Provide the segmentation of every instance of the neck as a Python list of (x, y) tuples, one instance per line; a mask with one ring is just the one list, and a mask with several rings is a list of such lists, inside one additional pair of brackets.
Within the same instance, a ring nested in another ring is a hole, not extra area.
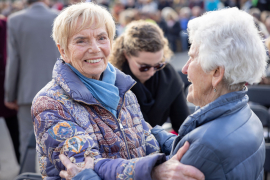
[(202, 107), (214, 101), (219, 97), (228, 93), (232, 92), (233, 91), (229, 91), (226, 87), (227, 86), (222, 85), (218, 85), (216, 88), (216, 93), (213, 88), (210, 89), (208, 94), (204, 96), (206, 97), (204, 98), (205, 100), (201, 102), (202, 103), (198, 106)]

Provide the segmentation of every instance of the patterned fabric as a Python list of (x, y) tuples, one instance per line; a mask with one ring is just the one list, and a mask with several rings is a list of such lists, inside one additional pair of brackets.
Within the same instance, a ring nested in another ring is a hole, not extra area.
[[(68, 156), (71, 161), (79, 166), (83, 166), (85, 157), (89, 156), (95, 159), (95, 170), (102, 179), (133, 179), (135, 171), (136, 163), (144, 161), (144, 156), (151, 154), (160, 156), (159, 152), (160, 150), (158, 143), (151, 133), (147, 124), (144, 120), (135, 96), (129, 89), (136, 83), (132, 79), (116, 69), (117, 72), (116, 85), (119, 89), (120, 101), (117, 109), (118, 119), (111, 113), (107, 110), (96, 100), (85, 86), (68, 66), (60, 60), (57, 60), (53, 72), (53, 78), (36, 96), (33, 101), (31, 110), (37, 145), (37, 152), (39, 156), (40, 168), (42, 175), (44, 179), (60, 179), (59, 172), (65, 168), (59, 160), (60, 153)], [(134, 158), (140, 158), (132, 160)]]

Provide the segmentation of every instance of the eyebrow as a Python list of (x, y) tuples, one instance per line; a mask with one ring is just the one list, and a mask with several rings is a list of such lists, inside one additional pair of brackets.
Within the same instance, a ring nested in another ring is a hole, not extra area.
[(102, 32), (97, 35), (97, 36), (106, 35), (108, 35), (107, 32)]
[[(86, 39), (88, 38), (84, 36), (79, 36), (77, 37), (76, 37), (72, 40), (76, 40), (75, 41), (79, 39), (81, 40)], [(98, 36), (107, 35), (108, 37), (108, 34), (106, 32), (102, 32), (97, 35)]]
[(72, 40), (76, 40), (80, 39), (81, 40), (86, 39), (88, 38), (83, 36), (79, 36), (77, 37), (76, 37)]

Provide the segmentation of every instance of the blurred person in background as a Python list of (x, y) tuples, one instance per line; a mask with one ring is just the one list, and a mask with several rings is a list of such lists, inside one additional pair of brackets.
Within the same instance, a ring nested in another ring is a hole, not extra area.
[[(267, 49), (268, 61), (267, 67), (265, 72), (265, 76), (264, 76), (259, 84), (266, 85), (270, 85), (270, 64), (269, 66), (270, 58), (269, 54), (270, 50), (270, 37), (268, 37), (265, 41), (265, 45)], [(270, 21), (269, 22), (270, 24)]]
[(203, 11), (204, 9), (204, 1), (202, 0), (190, 0), (189, 3), (189, 8), (192, 9), (194, 8), (192, 7), (199, 6)]
[(137, 13), (139, 13), (137, 9), (125, 9), (127, 10), (123, 10), (119, 15), (119, 23), (116, 28), (117, 37), (120, 36), (123, 32), (124, 34), (125, 29), (127, 25), (128, 24), (133, 21), (137, 19), (139, 19), (139, 14)]
[(269, 33), (264, 23), (262, 23), (260, 18), (261, 16), (261, 11), (257, 8), (252, 8), (249, 10), (249, 14), (250, 14), (254, 17), (254, 21), (257, 27), (264, 39), (268, 37), (269, 35)]
[(87, 157), (93, 157), (94, 169), (86, 169), (89, 175), (98, 174), (101, 178), (110, 180), (119, 179), (151, 179), (151, 169), (156, 165), (162, 166), (166, 173), (162, 172), (155, 172), (156, 175), (161, 176), (169, 172), (168, 178), (178, 175), (173, 179), (190, 176), (196, 179), (202, 179), (203, 175), (196, 169), (190, 166), (183, 166), (179, 161), (179, 156), (167, 161), (164, 154), (160, 153), (159, 145), (150, 132), (150, 126), (144, 120), (135, 95), (130, 90), (136, 83), (130, 76), (126, 75), (108, 62), (115, 32), (115, 23), (111, 15), (105, 8), (93, 3), (78, 3), (64, 9), (54, 21), (53, 30), (53, 37), (61, 55), (54, 66), (52, 80), (38, 92), (33, 101), (32, 110), (32, 118), (36, 135), (37, 151), (39, 155), (40, 169), (44, 179), (60, 179), (59, 172), (61, 177), (69, 180), (73, 177), (63, 172), (65, 168), (59, 159), (63, 156), (76, 165), (83, 168)]
[[(28, 0), (29, 7), (26, 9), (13, 14), (8, 19), (7, 29), (8, 55), (5, 80), (5, 104), (8, 108), (18, 110), (19, 129), (20, 139), (20, 146), (21, 162), (25, 152), (29, 139), (33, 131), (33, 124), (31, 120), (31, 104), (35, 95), (51, 78), (51, 74), (55, 60), (60, 55), (51, 37), (51, 27), (57, 14), (51, 10), (44, 4), (42, 0)], [(34, 172), (33, 166), (35, 158), (31, 158), (25, 167), (31, 169), (25, 169), (25, 171)], [(35, 151), (30, 151), (30, 157), (35, 157)]]
[(189, 19), (193, 19), (198, 17), (202, 15), (203, 11), (201, 8), (202, 7), (196, 6), (194, 6), (191, 10), (191, 18)]
[(181, 41), (181, 47), (182, 51), (184, 51), (188, 50), (189, 47), (188, 38), (187, 26), (191, 16), (191, 11), (189, 7), (184, 7), (180, 9), (179, 16), (179, 21), (181, 29), (180, 35)]
[(261, 11), (260, 18), (261, 22), (265, 24), (265, 21), (268, 16), (270, 16), (270, 12), (268, 11), (263, 11), (262, 13)]
[(127, 9), (131, 8), (132, 9), (136, 8), (136, 1), (134, 0), (127, 0), (127, 3), (125, 5), (125, 9)]
[(158, 9), (158, 5), (156, 1), (152, 0), (141, 0), (141, 7), (139, 7), (139, 11), (146, 13), (155, 13)]
[[(154, 127), (151, 131), (155, 136), (159, 143), (163, 152), (171, 157), (183, 146), (186, 141), (190, 142), (189, 149), (182, 158), (180, 162), (196, 167), (204, 173), (205, 179), (254, 180), (263, 180), (265, 155), (265, 147), (264, 132), (262, 124), (260, 120), (250, 108), (248, 104), (249, 99), (247, 95), (248, 89), (245, 85), (247, 83), (252, 84), (260, 81), (264, 73), (266, 66), (266, 51), (261, 37), (253, 22), (253, 17), (247, 13), (236, 8), (224, 8), (226, 9), (206, 13), (200, 17), (189, 21), (188, 29), (191, 46), (189, 53), (190, 58), (182, 69), (183, 74), (187, 74), (189, 80), (192, 84), (189, 86), (187, 100), (197, 106), (196, 111), (186, 119), (184, 123), (180, 127), (178, 136), (166, 132), (160, 127)], [(156, 171), (160, 171), (163, 169), (157, 168)]]
[(109, 61), (116, 67), (136, 80), (138, 82), (131, 89), (137, 98), (144, 118), (151, 126), (160, 125), (164, 123), (170, 118), (173, 129), (177, 132), (182, 123), (189, 114), (189, 110), (186, 103), (183, 87), (183, 83), (181, 78), (171, 65), (167, 62), (170, 58), (172, 54), (171, 50), (169, 48), (167, 39), (165, 38), (161, 29), (155, 24), (140, 20), (131, 22), (127, 27), (125, 33), (118, 37), (115, 41)]
[[(266, 16), (265, 22), (265, 26), (269, 34), (270, 34), (270, 16), (268, 16), (267, 18)], [(268, 35), (268, 37), (269, 37), (269, 36)]]
[(237, 7), (239, 10), (241, 7), (241, 0), (227, 0), (223, 2), (225, 7)]
[(221, 4), (220, 0), (205, 0), (205, 8), (204, 6), (206, 12), (207, 11), (212, 11), (220, 9), (219, 8), (220, 2)]
[(6, 18), (4, 17), (0, 17), (0, 117), (4, 118), (11, 137), (14, 149), (14, 150), (18, 164), (20, 164), (20, 160), (19, 145), (20, 147), (19, 134), (18, 124), (17, 113), (17, 109), (12, 110), (8, 108), (4, 105), (4, 81), (5, 77), (6, 57), (6, 37), (7, 33), (6, 32), (7, 25)]
[(179, 21), (179, 19), (178, 15), (175, 10), (170, 7), (166, 7), (161, 11), (161, 15), (164, 20), (165, 20), (166, 24), (163, 24), (166, 26), (162, 27), (162, 28), (164, 32), (164, 36), (168, 39), (170, 46), (170, 48), (174, 51), (172, 52), (177, 52), (178, 47), (177, 44), (177, 43), (180, 39), (180, 35), (181, 29)]
[(158, 10), (160, 10), (160, 12), (163, 8), (168, 7), (172, 7), (172, 2), (170, 2), (167, 0), (159, 0), (158, 3)]
[(259, 9), (261, 11), (270, 11), (270, 1), (268, 0), (252, 0), (252, 4), (254, 8), (255, 7)]

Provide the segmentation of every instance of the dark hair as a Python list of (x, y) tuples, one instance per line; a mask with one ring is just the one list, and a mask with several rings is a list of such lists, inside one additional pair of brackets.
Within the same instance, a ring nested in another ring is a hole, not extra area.
[(42, 0), (27, 0), (27, 3), (30, 4), (31, 4)]

